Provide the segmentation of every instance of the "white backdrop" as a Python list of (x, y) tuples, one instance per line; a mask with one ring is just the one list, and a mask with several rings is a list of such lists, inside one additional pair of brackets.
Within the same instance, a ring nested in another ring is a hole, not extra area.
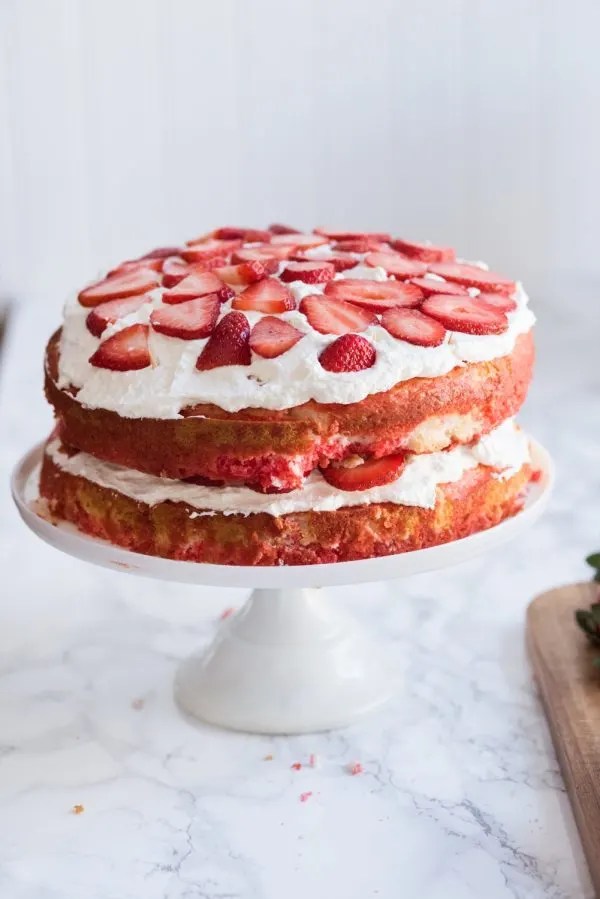
[(60, 303), (65, 291), (106, 265), (154, 245), (190, 236), (218, 224), (262, 224), (272, 220), (378, 229), (454, 243), (465, 256), (485, 259), (509, 273), (535, 280), (543, 274), (574, 271), (600, 276), (598, 212), (600, 208), (600, 2), (585, 0), (278, 0), (0, 0), (0, 286), (18, 298)]

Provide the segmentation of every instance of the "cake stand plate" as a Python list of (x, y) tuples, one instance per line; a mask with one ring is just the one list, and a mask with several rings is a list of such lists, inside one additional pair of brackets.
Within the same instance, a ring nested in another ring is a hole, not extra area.
[(545, 509), (553, 486), (554, 470), (550, 455), (532, 440), (533, 465), (541, 471), (541, 479), (532, 486), (522, 512), (496, 526), (457, 541), (409, 553), (358, 561), (300, 566), (263, 567), (215, 565), (172, 560), (130, 552), (102, 540), (86, 536), (67, 523), (54, 524), (45, 518), (38, 502), (38, 481), (43, 445), (36, 446), (17, 464), (12, 477), (12, 494), (23, 521), (44, 541), (71, 555), (102, 566), (154, 578), (209, 586), (254, 588), (243, 608), (222, 623), (212, 645), (183, 663), (176, 678), (175, 693), (179, 705), (188, 715), (227, 728), (249, 732), (285, 734), (320, 731), (347, 725), (387, 701), (393, 689), (389, 673), (360, 627), (327, 601), (325, 594), (318, 588), (401, 578), (458, 563), (505, 543), (533, 524)]

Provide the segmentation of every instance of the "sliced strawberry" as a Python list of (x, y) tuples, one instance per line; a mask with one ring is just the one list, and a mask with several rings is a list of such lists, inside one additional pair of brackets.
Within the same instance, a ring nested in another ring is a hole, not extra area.
[(215, 273), (225, 282), (236, 286), (242, 286), (256, 282), (266, 278), (267, 274), (267, 269), (272, 267), (268, 264), (266, 267), (261, 261), (251, 261), (249, 262), (243, 262), (237, 265), (231, 265), (215, 269)]
[(392, 336), (418, 346), (431, 347), (437, 346), (443, 343), (446, 331), (440, 322), (414, 309), (397, 309), (387, 310), (382, 317), (381, 324)]
[(310, 284), (320, 283), (331, 281), (335, 275), (335, 267), (327, 261), (319, 261), (297, 262), (292, 262), (286, 264), (280, 276), (281, 280), (285, 282), (301, 281)]
[(148, 297), (144, 295), (109, 301), (93, 308), (87, 316), (86, 321), (86, 325), (88, 329), (94, 336), (99, 337), (109, 325), (113, 324), (121, 318), (136, 311), (148, 301)]
[(166, 259), (163, 264), (162, 275), (163, 286), (167, 288), (173, 287), (190, 274), (192, 273), (192, 267), (178, 257), (174, 256)]
[(224, 302), (231, 298), (235, 295), (233, 290), (225, 285), (215, 272), (200, 272), (193, 274), (189, 274), (177, 283), (175, 287), (165, 291), (162, 298), (163, 302), (169, 305), (183, 303), (193, 299), (211, 294), (217, 296), (220, 302)]
[(442, 247), (427, 243), (422, 243), (406, 241), (401, 239), (395, 239), (391, 241), (393, 249), (411, 258), (419, 260), (427, 263), (434, 262), (453, 261), (456, 257), (455, 252), (453, 248)]
[(82, 290), (78, 295), (79, 303), (85, 307), (92, 307), (111, 300), (124, 298), (145, 293), (157, 287), (159, 283), (157, 276), (154, 271), (143, 268), (110, 277)]
[(348, 302), (376, 312), (380, 312), (397, 307), (415, 307), (422, 301), (423, 295), (420, 289), (415, 285), (396, 281), (379, 281), (363, 279), (344, 279), (330, 282), (325, 289), (325, 294)]
[(242, 245), (242, 240), (219, 240), (212, 238), (204, 239), (197, 243), (192, 242), (179, 250), (179, 254), (187, 261), (192, 263), (203, 262), (211, 260), (220, 260), (221, 265), (226, 264), (230, 257), (233, 251)]
[(447, 282), (428, 277), (410, 279), (410, 283), (418, 286), (426, 297), (434, 294), (438, 294), (442, 293), (446, 295), (467, 295), (468, 292), (466, 288), (452, 282)]
[(336, 463), (321, 470), (322, 475), (326, 481), (340, 490), (349, 491), (356, 491), (365, 490), (387, 484), (397, 480), (406, 464), (406, 456), (402, 454), (395, 454), (383, 458), (364, 461), (357, 456), (340, 463)]
[(313, 329), (324, 334), (346, 334), (350, 332), (357, 332), (365, 330), (369, 325), (376, 323), (377, 319), (373, 312), (336, 298), (322, 295), (310, 295), (303, 298), (300, 305), (300, 310), (307, 318)]
[(250, 346), (253, 351), (264, 358), (274, 358), (283, 354), (297, 343), (304, 335), (303, 333), (284, 320), (276, 317), (267, 315), (258, 321), (252, 330), (250, 337)]
[(250, 335), (250, 328), (247, 318), (240, 312), (230, 312), (219, 321), (196, 363), (196, 368), (201, 371), (208, 370), (223, 366), (236, 365), (251, 365), (251, 354), (249, 341)]
[(286, 312), (296, 308), (296, 301), (292, 292), (276, 279), (266, 278), (251, 285), (241, 292), (233, 301), (233, 309), (263, 312), (273, 314)]
[(162, 271), (163, 260), (159, 259), (144, 259), (130, 260), (119, 264), (116, 268), (112, 269), (108, 272), (107, 277), (110, 278), (124, 274), (151, 270), (157, 272)]
[(260, 247), (243, 247), (233, 252), (232, 257), (232, 263), (237, 264), (251, 262), (261, 262), (267, 275), (275, 273), (278, 269), (280, 259), (287, 258), (289, 252), (289, 248), (274, 248), (270, 250), (268, 245), (263, 245)]
[(151, 365), (151, 359), (148, 342), (149, 326), (144, 324), (134, 324), (116, 333), (101, 343), (89, 361), (92, 366), (118, 371), (125, 371), (142, 369)]
[(336, 273), (344, 271), (356, 266), (360, 263), (355, 257), (348, 253), (341, 253), (331, 254), (322, 260), (317, 260), (307, 255), (306, 251), (301, 251), (292, 254), (290, 258), (294, 261), (301, 262), (309, 262), (322, 261), (333, 265)]
[(354, 372), (364, 370), (372, 367), (376, 359), (376, 351), (369, 341), (360, 335), (346, 333), (336, 339), (321, 352), (319, 360), (323, 368), (329, 371), (338, 373), (345, 372)]
[(511, 297), (497, 293), (481, 292), (477, 297), (478, 302), (483, 302), (488, 306), (502, 312), (509, 312), (514, 311), (517, 307), (517, 302)]
[(213, 234), (214, 238), (222, 240), (241, 240), (245, 243), (264, 242), (268, 242), (271, 238), (271, 233), (267, 230), (252, 229), (248, 228), (230, 227), (228, 226), (217, 229)]
[(434, 318), (449, 330), (478, 335), (500, 334), (508, 328), (508, 321), (505, 314), (494, 309), (475, 298), (468, 296), (433, 295), (424, 301), (421, 308), (424, 313)]
[(484, 291), (494, 292), (511, 295), (517, 287), (515, 282), (500, 275), (466, 263), (448, 262), (446, 263), (433, 264), (429, 267), (431, 272), (451, 281), (470, 287), (474, 287)]
[(341, 240), (336, 242), (333, 247), (335, 251), (350, 252), (362, 254), (370, 252), (390, 252), (391, 250), (389, 243), (369, 236), (364, 236), (351, 239)]
[(284, 246), (302, 248), (306, 249), (322, 245), (328, 242), (326, 237), (312, 233), (308, 234), (304, 233), (288, 233), (284, 234), (277, 234), (272, 237), (271, 244), (275, 246)]
[(141, 257), (142, 260), (153, 259), (157, 259), (161, 260), (172, 256), (176, 256), (179, 251), (179, 247), (160, 247), (153, 250)]
[(168, 336), (188, 340), (203, 338), (209, 336), (213, 331), (219, 314), (220, 302), (216, 294), (211, 294), (184, 302), (181, 302), (174, 306), (164, 306), (153, 311), (150, 318), (150, 322), (155, 331)]
[(359, 232), (336, 230), (319, 227), (314, 229), (316, 233), (324, 236), (331, 241), (349, 241), (372, 240), (380, 242), (389, 242), (390, 238), (390, 234), (386, 232)]
[(368, 254), (365, 259), (366, 264), (373, 267), (383, 267), (389, 275), (401, 280), (418, 277), (424, 275), (427, 270), (427, 265), (421, 262), (412, 260), (394, 252), (379, 252)]
[(276, 235), (295, 234), (299, 233), (297, 229), (290, 226), (283, 224), (275, 223), (269, 225), (268, 229), (270, 233)]

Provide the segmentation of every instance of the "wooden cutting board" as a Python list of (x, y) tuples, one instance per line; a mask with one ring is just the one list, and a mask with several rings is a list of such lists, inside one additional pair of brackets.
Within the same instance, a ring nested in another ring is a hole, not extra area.
[(573, 619), (576, 608), (588, 608), (598, 596), (598, 586), (590, 583), (561, 587), (540, 595), (529, 606), (527, 617), (527, 642), (541, 697), (549, 723), (555, 747), (571, 802), (596, 892), (600, 897), (600, 671), (591, 664), (594, 656), (600, 654), (590, 646)]

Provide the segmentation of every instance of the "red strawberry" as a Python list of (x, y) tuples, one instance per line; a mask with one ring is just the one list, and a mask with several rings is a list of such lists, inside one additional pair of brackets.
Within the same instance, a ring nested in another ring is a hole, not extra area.
[(470, 287), (478, 288), (483, 291), (495, 292), (510, 295), (516, 290), (516, 283), (500, 275), (466, 263), (446, 262), (448, 263), (431, 264), (430, 271), (448, 280)]
[(288, 233), (284, 234), (277, 234), (272, 237), (271, 244), (275, 246), (282, 246), (302, 248), (306, 249), (322, 245), (328, 242), (326, 237), (312, 233), (308, 234), (302, 233)]
[(295, 234), (299, 233), (297, 229), (283, 224), (275, 223), (269, 225), (269, 233), (276, 235)]
[(382, 312), (388, 309), (398, 307), (415, 307), (421, 302), (423, 295), (419, 288), (414, 285), (396, 281), (379, 281), (363, 279), (344, 279), (330, 282), (325, 289), (325, 294), (376, 312)]
[(434, 278), (427, 277), (411, 279), (409, 283), (418, 286), (426, 297), (434, 294), (438, 294), (442, 293), (446, 295), (467, 295), (468, 292), (466, 288), (452, 282), (448, 282), (440, 281)]
[(92, 366), (118, 371), (125, 371), (142, 369), (151, 365), (151, 358), (148, 343), (149, 326), (144, 324), (134, 324), (116, 333), (101, 343), (89, 361)]
[(393, 249), (411, 258), (419, 260), (426, 263), (433, 262), (453, 261), (455, 258), (455, 251), (451, 248), (436, 246), (432, 244), (406, 241), (401, 239), (397, 239), (390, 241)]
[(433, 347), (442, 344), (445, 338), (446, 330), (440, 322), (414, 309), (397, 309), (387, 310), (382, 317), (381, 324), (392, 336), (418, 346)]
[(375, 267), (380, 266), (384, 268), (389, 275), (401, 280), (417, 277), (424, 275), (427, 270), (427, 264), (418, 261), (414, 261), (394, 252), (377, 252), (366, 255), (365, 264)]
[(298, 262), (311, 262), (322, 261), (332, 265), (337, 273), (353, 268), (359, 264), (359, 261), (353, 256), (348, 253), (338, 253), (329, 255), (322, 260), (316, 260), (307, 255), (305, 250), (292, 254), (291, 259)]
[(266, 278), (246, 288), (234, 299), (232, 305), (234, 309), (255, 311), (269, 313), (282, 313), (296, 308), (296, 301), (292, 293), (282, 284), (278, 280), (271, 278)]
[(88, 315), (86, 319), (86, 325), (88, 329), (94, 336), (99, 337), (109, 325), (113, 324), (118, 320), (123, 317), (138, 310), (142, 305), (148, 301), (148, 296), (142, 295), (109, 301), (93, 308)]
[(250, 334), (250, 328), (247, 318), (240, 312), (230, 312), (218, 322), (211, 336), (202, 351), (196, 363), (196, 368), (201, 371), (210, 370), (222, 366), (251, 364), (251, 354), (249, 342)]
[(186, 263), (181, 259), (177, 257), (169, 257), (163, 262), (162, 276), (163, 286), (167, 288), (173, 287), (192, 272), (192, 267)]
[(132, 260), (121, 263), (115, 268), (110, 270), (107, 275), (108, 278), (134, 272), (151, 270), (157, 272), (162, 270), (163, 261), (160, 259), (139, 259), (137, 260)]
[(317, 227), (315, 232), (326, 237), (331, 241), (346, 241), (365, 240), (363, 239), (385, 242), (387, 242), (391, 239), (389, 233), (383, 232), (359, 232), (336, 230)]
[(261, 261), (251, 261), (249, 262), (243, 262), (237, 265), (231, 265), (215, 269), (216, 274), (224, 281), (237, 286), (241, 286), (253, 283), (264, 279), (267, 275), (267, 268), (272, 268), (268, 263), (266, 267)]
[(508, 321), (505, 314), (494, 309), (475, 298), (468, 296), (433, 295), (424, 301), (422, 305), (422, 311), (438, 321), (449, 330), (478, 335), (500, 334), (508, 328)]
[(225, 285), (215, 272), (200, 272), (193, 274), (189, 274), (177, 283), (176, 286), (164, 292), (162, 299), (165, 304), (172, 305), (182, 303), (203, 296), (213, 294), (217, 296), (220, 302), (224, 302), (231, 298), (235, 295), (233, 290)]
[(79, 303), (85, 307), (92, 307), (111, 300), (134, 296), (147, 292), (158, 286), (158, 278), (154, 271), (143, 268), (111, 277), (103, 280), (82, 290), (78, 295)]
[(502, 312), (507, 312), (514, 311), (517, 307), (517, 301), (508, 296), (495, 293), (481, 292), (477, 297), (478, 301), (483, 302), (490, 307)]
[(350, 334), (346, 333), (336, 339), (321, 352), (319, 360), (323, 368), (329, 371), (338, 373), (345, 372), (354, 372), (364, 370), (372, 367), (376, 359), (376, 352), (373, 346), (363, 337), (357, 334)]
[(287, 262), (280, 276), (281, 280), (285, 282), (302, 281), (309, 284), (322, 283), (332, 280), (335, 274), (335, 268), (328, 261), (310, 261), (306, 262)]
[(226, 264), (230, 257), (232, 252), (242, 244), (242, 240), (219, 240), (212, 238), (204, 239), (197, 243), (192, 242), (179, 250), (179, 254), (187, 261), (192, 263), (209, 261), (210, 260), (221, 260), (220, 265)]
[(250, 337), (250, 346), (253, 351), (264, 358), (274, 358), (284, 353), (292, 347), (305, 335), (283, 319), (268, 315), (260, 319), (252, 330)]
[(141, 259), (165, 259), (172, 256), (176, 256), (179, 251), (179, 247), (159, 247), (144, 255)]
[(370, 325), (376, 323), (376, 316), (370, 311), (336, 298), (319, 295), (310, 295), (303, 298), (299, 309), (307, 318), (312, 327), (317, 331), (324, 334), (345, 334), (364, 330)]
[(326, 481), (342, 491), (357, 491), (385, 485), (398, 479), (405, 465), (406, 459), (405, 454), (395, 454), (383, 458), (361, 461), (356, 464), (352, 464), (358, 457), (354, 457), (341, 463), (337, 463), (321, 470), (322, 475)]
[(379, 251), (386, 252), (391, 252), (391, 247), (387, 242), (368, 236), (364, 236), (351, 239), (337, 241), (334, 245), (334, 251), (350, 252), (362, 254), (369, 252), (375, 252)]
[(213, 231), (213, 237), (222, 240), (241, 240), (246, 243), (251, 242), (268, 242), (271, 238), (271, 233), (267, 230), (232, 227), (223, 227)]
[(155, 331), (168, 336), (188, 340), (203, 338), (209, 336), (213, 331), (218, 317), (220, 306), (219, 300), (215, 294), (210, 294), (198, 298), (179, 303), (174, 306), (161, 307), (153, 311), (150, 318), (150, 322)]
[(236, 250), (232, 255), (232, 263), (237, 264), (251, 262), (261, 262), (267, 275), (273, 274), (278, 270), (280, 258), (286, 258), (288, 254), (288, 248), (274, 248), (271, 252), (268, 245), (259, 247), (249, 247)]

